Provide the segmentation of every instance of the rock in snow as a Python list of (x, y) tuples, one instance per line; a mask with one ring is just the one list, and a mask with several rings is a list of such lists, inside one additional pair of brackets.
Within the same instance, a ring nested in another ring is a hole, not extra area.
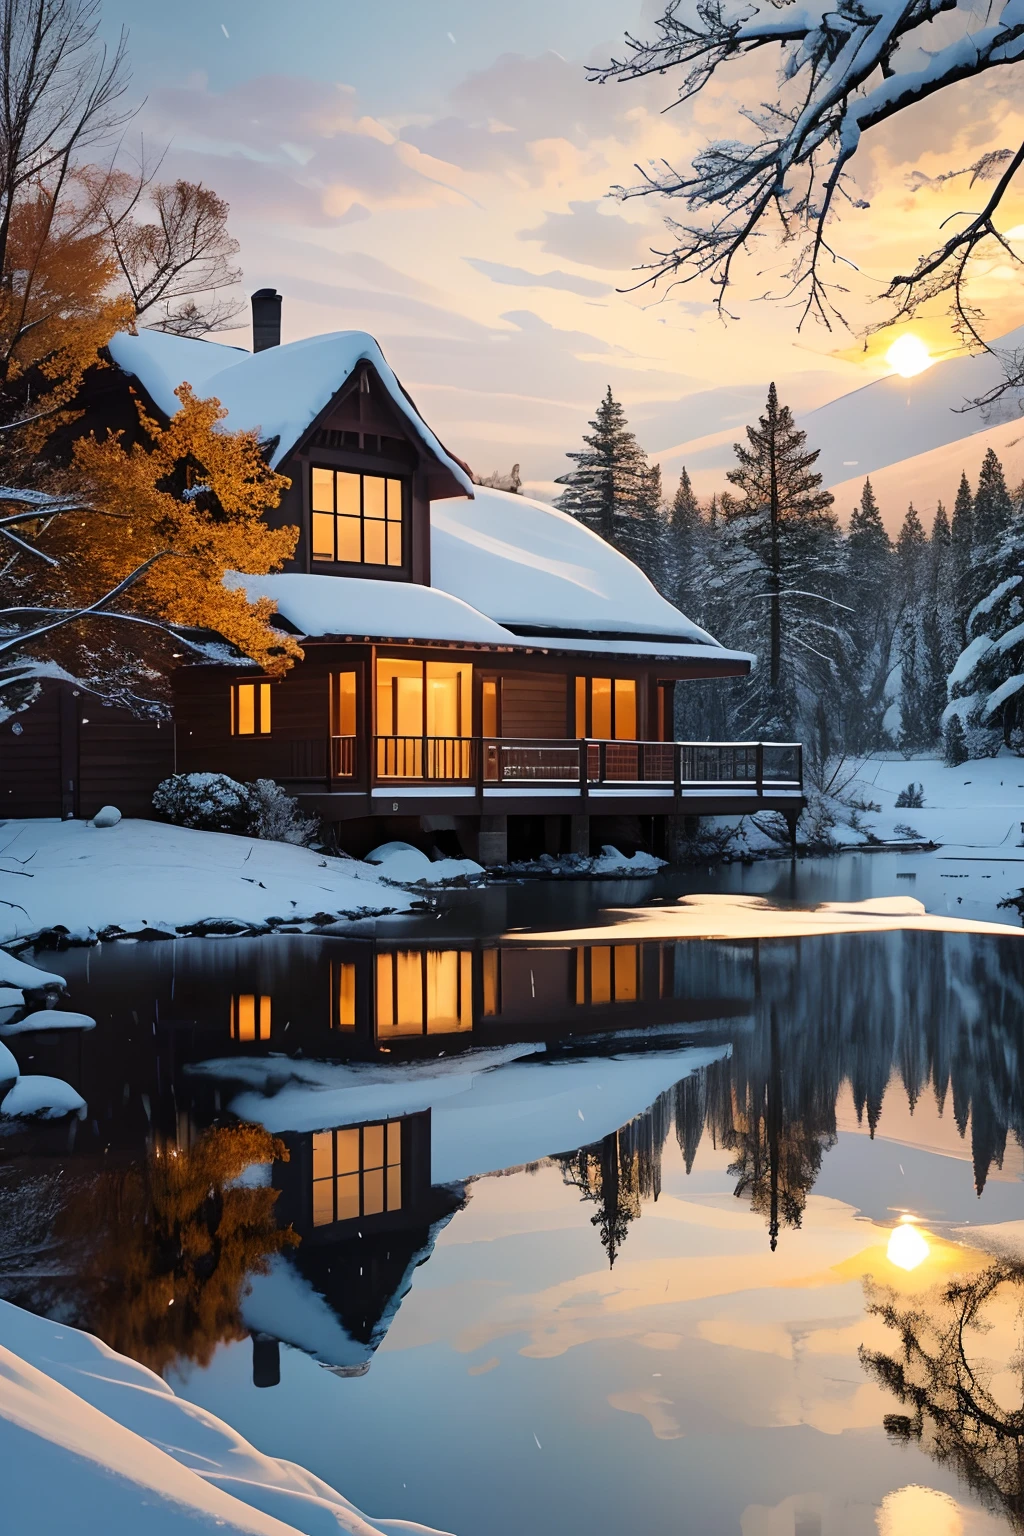
[[(66, 985), (65, 978), (59, 974), (46, 972), (22, 961), (0, 948), (0, 986), (15, 988), (26, 992), (54, 988), (63, 989)], [(8, 828), (13, 824), (7, 823)]]
[(9, 1049), (0, 1042), (0, 1098), (14, 1084), (19, 1075), (19, 1069), (17, 1061)]
[(96, 828), (107, 828), (115, 826), (121, 821), (121, 813), (116, 807), (108, 805), (101, 808), (92, 819), (92, 825)]
[(376, 848), (366, 855), (366, 862), (378, 868), (384, 879), (404, 884), (422, 883), (429, 884), (441, 884), (451, 880), (484, 875), (483, 867), (471, 859), (446, 858), (434, 861), (413, 845), (399, 841), (391, 841)]
[(19, 1076), (0, 1104), (0, 1116), (8, 1118), (24, 1118), (59, 1119), (70, 1114), (77, 1114), (80, 1119), (85, 1117), (86, 1101), (67, 1083), (61, 1079), (43, 1075)]
[(329, 1536), (438, 1536), (416, 1522), (371, 1520), (334, 1489), (296, 1464), (263, 1455), (218, 1417), (177, 1397), (163, 1379), (87, 1334), (0, 1302), (0, 1463), (3, 1467), (3, 1529), (15, 1536), (70, 1530), (81, 1536), (182, 1536), (216, 1529), (228, 1536)]
[(89, 1016), (81, 1013), (60, 1011), (55, 1009), (36, 1010), (18, 1021), (0, 1025), (0, 1036), (6, 1037), (46, 1030), (90, 1030), (96, 1027), (96, 1021)]

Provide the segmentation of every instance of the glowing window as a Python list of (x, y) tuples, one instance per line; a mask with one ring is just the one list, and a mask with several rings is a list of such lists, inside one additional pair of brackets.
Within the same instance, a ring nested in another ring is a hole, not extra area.
[(236, 994), (231, 998), (230, 1013), (230, 1033), (233, 1040), (244, 1042), (271, 1039), (271, 999), (270, 995)]
[(349, 1031), (356, 1029), (356, 965), (352, 962), (332, 962), (330, 967), (332, 1007), (331, 1028)]
[(484, 949), (482, 957), (483, 985), (483, 1013), (486, 1018), (498, 1015), (501, 1010), (501, 951), (496, 948)]
[(312, 1138), (312, 1210), (314, 1227), (400, 1210), (402, 1201), (402, 1130), (400, 1121), (388, 1121), (315, 1133)]
[(576, 952), (576, 1004), (600, 1005), (615, 1002), (629, 1002), (638, 1000), (642, 993), (639, 959), (640, 951), (637, 945), (596, 945), (587, 947), (579, 947)]
[(331, 680), (331, 704), (332, 734), (339, 736), (354, 736), (356, 732), (356, 674), (353, 670), (341, 673), (333, 674)]
[(313, 467), (311, 486), (312, 554), (314, 562), (351, 563), (401, 568), (403, 562), (403, 522), (404, 482), (398, 478)]
[(254, 683), (241, 683), (233, 685), (231, 691), (231, 733), (237, 735), (269, 735), (271, 730), (271, 685), (267, 682)]
[(473, 1029), (472, 972), (472, 951), (446, 950), (442, 951), (401, 951), (377, 954), (377, 1039), (438, 1033), (464, 1032)]
[(496, 679), (483, 680), (481, 692), (482, 718), (482, 733), (484, 737), (493, 738), (498, 737), (498, 685)]
[[(638, 736), (638, 722), (636, 680), (627, 678), (588, 678), (577, 677), (575, 681), (575, 720), (577, 737), (589, 737), (596, 740), (636, 740)], [(588, 690), (589, 694), (589, 730), (587, 718)]]

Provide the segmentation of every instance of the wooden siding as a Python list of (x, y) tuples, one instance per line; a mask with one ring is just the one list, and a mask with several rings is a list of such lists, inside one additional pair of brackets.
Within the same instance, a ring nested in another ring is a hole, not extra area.
[(105, 804), (115, 805), (125, 816), (151, 816), (151, 797), (158, 783), (174, 772), (174, 729), (172, 723), (136, 719), (126, 710), (106, 705), (89, 692), (56, 681), (44, 683), (40, 697), (25, 711), (0, 725), (0, 815), (11, 817), (91, 817)]
[(574, 726), (570, 725), (567, 710), (567, 677), (563, 674), (538, 672), (524, 673), (506, 673), (501, 678), (501, 707), (500, 724), (502, 736), (517, 738), (562, 739), (575, 734)]

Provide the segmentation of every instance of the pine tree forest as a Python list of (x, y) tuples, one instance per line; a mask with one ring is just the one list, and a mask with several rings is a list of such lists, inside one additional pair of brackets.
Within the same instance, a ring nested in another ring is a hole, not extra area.
[(664, 596), (725, 646), (757, 655), (751, 676), (726, 684), (687, 683), (676, 689), (676, 738), (803, 740), (814, 761), (886, 748), (912, 753), (940, 749), (951, 764), (994, 754), (1003, 744), (1024, 751), (1024, 486), (1011, 491), (996, 453), (989, 448), (974, 486), (964, 472), (927, 523), (911, 502), (891, 538), (869, 477), (854, 509), (836, 507), (815, 466), (818, 455), (772, 384), (761, 416), (734, 447), (735, 463), (726, 473), (727, 490), (701, 501), (686, 469), (663, 489), (661, 465), (651, 465), (609, 387), (595, 414), (582, 449), (567, 454), (574, 467), (559, 479), (558, 507), (578, 518), (636, 562)]

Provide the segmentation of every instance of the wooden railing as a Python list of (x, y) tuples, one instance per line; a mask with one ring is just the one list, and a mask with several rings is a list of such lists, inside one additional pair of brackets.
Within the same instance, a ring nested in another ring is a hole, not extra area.
[(377, 736), (367, 743), (352, 735), (309, 740), (268, 737), (234, 738), (220, 770), (240, 779), (265, 778), (363, 791), (374, 785), (469, 785), (479, 793), (499, 787), (564, 789), (576, 785), (582, 797), (597, 789), (661, 788), (675, 796), (704, 789), (761, 793), (802, 789), (802, 753), (799, 743), (704, 743), (415, 736)]

